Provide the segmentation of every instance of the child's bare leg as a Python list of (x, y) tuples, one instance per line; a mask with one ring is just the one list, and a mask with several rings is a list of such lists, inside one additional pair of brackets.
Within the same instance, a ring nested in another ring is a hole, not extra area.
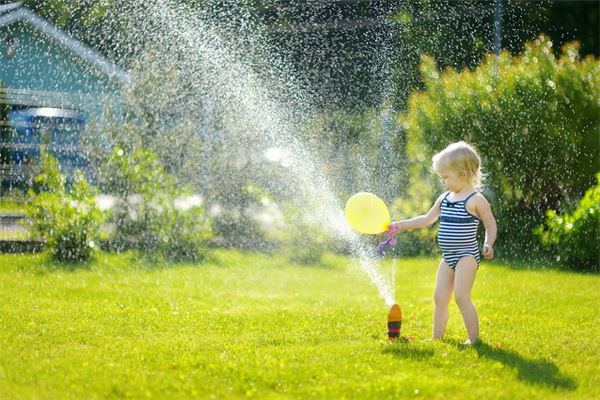
[(454, 282), (455, 271), (449, 268), (446, 262), (442, 260), (439, 265), (437, 273), (436, 284), (434, 295), (434, 316), (433, 339), (440, 339), (444, 336), (449, 316), (449, 311), (448, 307), (452, 293)]
[(473, 257), (463, 257), (458, 263), (455, 269), (454, 286), (454, 292), (455, 300), (461, 312), (467, 331), (470, 342), (475, 343), (479, 338), (479, 325), (478, 316), (474, 306), (471, 300), (471, 293), (477, 270), (477, 260)]

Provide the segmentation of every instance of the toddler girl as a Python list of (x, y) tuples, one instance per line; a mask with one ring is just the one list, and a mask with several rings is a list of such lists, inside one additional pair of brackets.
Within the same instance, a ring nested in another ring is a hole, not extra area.
[(494, 255), (493, 245), (496, 239), (497, 229), (496, 222), (488, 202), (479, 191), (482, 178), (479, 155), (470, 145), (461, 141), (450, 145), (432, 158), (434, 171), (438, 174), (447, 191), (441, 194), (427, 214), (393, 223), (391, 229), (399, 231), (426, 227), (440, 220), (438, 231), (438, 243), (442, 251), (442, 259), (438, 267), (434, 297), (435, 306), (434, 311), (433, 339), (443, 339), (449, 315), (448, 306), (453, 290), (456, 302), (461, 312), (469, 338), (464, 344), (475, 344), (479, 339), (479, 327), (478, 316), (471, 299), (471, 291), (480, 260), (479, 246), (476, 236), (479, 224), (482, 220), (485, 228), (485, 240), (482, 250), (484, 258), (492, 259)]

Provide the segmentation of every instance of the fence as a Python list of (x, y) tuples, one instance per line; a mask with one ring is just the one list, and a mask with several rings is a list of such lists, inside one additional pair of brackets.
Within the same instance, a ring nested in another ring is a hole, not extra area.
[(33, 238), (24, 223), (26, 222), (26, 217), (21, 213), (16, 213), (4, 212), (0, 214), (0, 252), (15, 253), (36, 252), (42, 250), (45, 246), (45, 242), (37, 238)]

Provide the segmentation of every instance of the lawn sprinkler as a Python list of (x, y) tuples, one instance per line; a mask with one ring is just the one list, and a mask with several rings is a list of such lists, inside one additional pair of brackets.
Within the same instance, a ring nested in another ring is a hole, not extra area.
[(388, 338), (393, 341), (397, 340), (400, 336), (401, 327), (402, 321), (402, 312), (398, 304), (394, 304), (391, 308), (388, 315), (388, 323), (387, 321), (388, 329)]

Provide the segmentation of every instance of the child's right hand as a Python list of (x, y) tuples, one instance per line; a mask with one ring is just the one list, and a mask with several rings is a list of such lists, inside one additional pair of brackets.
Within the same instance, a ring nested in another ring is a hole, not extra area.
[(396, 234), (402, 230), (403, 230), (402, 225), (402, 221), (398, 221), (396, 222), (392, 222), (388, 227), (388, 232), (391, 234)]

